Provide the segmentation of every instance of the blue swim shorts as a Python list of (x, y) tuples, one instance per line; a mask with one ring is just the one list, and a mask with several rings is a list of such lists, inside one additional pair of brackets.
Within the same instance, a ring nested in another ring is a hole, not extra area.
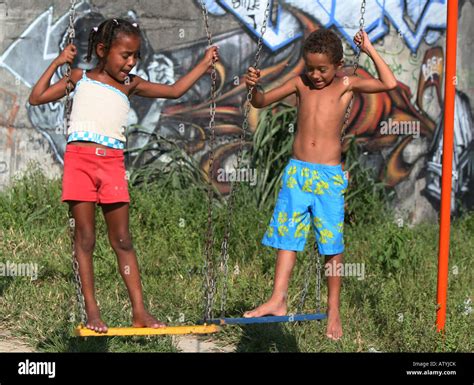
[(329, 165), (305, 162), (291, 158), (285, 169), (282, 179), (282, 187), (279, 193), (271, 221), (263, 238), (262, 244), (284, 250), (303, 251), (312, 223), (314, 229), (320, 255), (330, 255), (342, 253), (344, 249), (343, 233), (344, 219), (344, 194), (349, 183), (341, 165)]

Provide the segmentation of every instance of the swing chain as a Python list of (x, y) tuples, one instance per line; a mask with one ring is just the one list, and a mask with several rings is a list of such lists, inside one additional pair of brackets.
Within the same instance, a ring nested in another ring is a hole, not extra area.
[[(264, 17), (260, 33), (257, 44), (257, 50), (255, 55), (254, 68), (257, 69), (259, 65), (261, 52), (263, 48), (263, 37), (267, 29), (268, 19), (269, 21), (270, 15), (270, 1), (267, 1), (267, 5), (265, 10), (264, 13)], [(254, 87), (252, 86), (251, 86), (247, 94), (247, 100), (250, 104), (252, 97), (252, 92)]]
[(321, 312), (321, 285), (322, 277), (321, 270), (322, 272), (321, 256), (318, 252), (316, 243), (315, 242), (314, 249), (314, 253), (316, 260), (316, 270), (317, 286), (316, 293), (317, 291), (316, 306), (316, 312), (319, 313)]
[[(68, 220), (69, 233), (72, 253), (72, 263), (77, 301), (81, 323), (85, 324), (86, 320), (85, 303), (82, 291), (82, 285), (79, 270), (79, 264), (75, 252), (74, 236), (75, 220), (72, 215), (70, 207), (69, 209)], [(71, 92), (73, 87), (71, 77), (72, 70), (70, 63), (66, 63), (66, 76), (67, 80), (66, 87), (66, 97), (65, 114), (66, 130), (65, 135), (67, 135), (67, 129), (69, 124), (72, 107), (72, 103)], [(76, 12), (76, 0), (71, 0), (70, 3), (71, 4), (69, 12), (69, 23), (67, 31), (67, 45), (73, 44), (75, 36), (75, 28), (74, 24)]]
[(212, 46), (212, 35), (210, 31), (209, 21), (208, 12), (207, 8), (204, 2), (204, 0), (201, 0), (200, 3), (204, 21), (205, 25), (205, 29), (208, 42), (208, 47)]
[(308, 262), (305, 274), (304, 280), (304, 284), (300, 300), (300, 302), (297, 309), (297, 313), (301, 313), (305, 304), (306, 300), (306, 297), (309, 290), (309, 285), (312, 269), (313, 271), (313, 261), (310, 256), (309, 262)]
[(307, 270), (305, 276), (304, 286), (297, 311), (301, 313), (305, 304), (307, 295), (309, 290), (310, 277), (313, 269), (313, 265), (316, 265), (316, 312), (319, 313), (321, 312), (321, 283), (322, 279), (321, 275), (322, 271), (321, 258), (320, 254), (318, 252), (317, 244), (315, 241), (313, 251), (314, 259), (310, 259)]
[[(349, 123), (349, 120), (353, 105), (354, 99), (353, 93), (350, 102), (345, 114), (344, 119), (343, 127), (341, 133), (341, 145), (345, 139), (346, 131), (347, 127)], [(362, 0), (360, 11), (361, 16), (359, 22), (359, 31), (362, 32), (364, 31), (365, 21), (365, 17), (364, 19), (366, 8), (366, 0)], [(361, 54), (361, 48), (359, 44), (353, 65), (354, 71), (353, 75), (356, 75), (357, 71), (359, 67), (359, 63)], [(361, 44), (364, 42), (362, 40)]]
[(70, 241), (71, 239), (72, 257), (72, 264), (74, 275), (75, 288), (76, 292), (77, 302), (79, 310), (80, 319), (82, 324), (86, 324), (86, 316), (84, 298), (82, 294), (82, 285), (79, 272), (79, 264), (75, 254), (74, 239), (75, 220), (72, 215), (70, 208), (69, 210), (69, 224), (68, 222)]
[[(360, 12), (361, 18), (360, 16), (359, 25), (359, 32), (363, 32), (364, 31), (365, 21), (365, 17), (364, 19), (366, 8), (366, 0), (362, 0), (362, 2)], [(359, 62), (361, 54), (361, 47), (359, 44), (354, 64), (354, 76), (359, 66)], [(362, 44), (363, 43), (363, 39), (361, 43)]]
[[(66, 92), (65, 115), (65, 120), (66, 124), (65, 135), (67, 135), (67, 131), (70, 119), (71, 112), (72, 108), (72, 102), (71, 93), (73, 88), (73, 84), (71, 78), (72, 72), (71, 63), (66, 63)], [(67, 34), (67, 42), (66, 46), (72, 44), (74, 40), (75, 36), (75, 28), (74, 23), (76, 12), (76, 0), (70, 0), (69, 19), (69, 24), (66, 32)]]
[[(211, 117), (209, 126), (210, 134), (209, 172), (208, 175), (208, 209), (207, 228), (205, 250), (205, 262), (204, 299), (205, 309), (204, 320), (212, 318), (212, 312), (214, 300), (214, 296), (216, 292), (216, 277), (212, 255), (213, 243), (212, 212), (212, 187), (214, 170), (213, 170), (215, 139), (215, 116), (216, 104), (215, 99), (217, 75), (214, 61), (211, 75), (211, 94), (210, 113)], [(228, 203), (227, 220), (226, 228), (223, 241), (221, 245), (221, 264), (224, 271), (224, 281), (221, 298), (221, 314), (225, 307), (227, 291), (228, 255), (228, 242), (230, 235), (230, 223), (233, 207), (233, 197), (235, 192), (234, 185), (231, 185), (230, 203)], [(250, 108), (246, 107), (243, 129), (240, 136), (240, 142), (237, 160), (237, 169), (241, 163), (243, 148), (243, 143), (248, 125), (248, 112)], [(268, 1), (262, 28), (262, 31), (258, 41), (258, 47), (255, 60), (255, 68), (258, 64), (262, 47), (262, 37), (267, 27), (267, 22), (270, 6)], [(209, 46), (212, 46), (212, 37), (209, 26), (208, 15), (207, 9), (203, 1), (200, 2)], [(248, 93), (246, 98), (247, 102), (251, 101), (253, 88)]]
[[(213, 58), (211, 73), (211, 87), (210, 110), (210, 120), (209, 124), (210, 140), (208, 183), (207, 189), (208, 203), (206, 241), (204, 253), (205, 257), (204, 272), (205, 270), (205, 279), (203, 283), (204, 300), (203, 298), (205, 312), (204, 315), (204, 320), (212, 319), (212, 312), (214, 300), (214, 296), (216, 291), (216, 280), (212, 255), (213, 245), (214, 244), (212, 223), (213, 209), (212, 201), (213, 197), (214, 156), (215, 144), (215, 125), (217, 76), (216, 65)], [(206, 33), (208, 42), (208, 47), (212, 47), (212, 36), (210, 30), (208, 16), (208, 12), (203, 0), (201, 0), (201, 7), (204, 20)]]
[[(228, 249), (231, 232), (231, 224), (234, 205), (235, 195), (238, 190), (238, 182), (232, 181), (230, 187), (230, 195), (228, 199), (227, 210), (227, 218), (223, 240), (221, 246), (221, 251), (220, 255), (223, 272), (223, 282), (221, 290), (221, 302), (220, 311), (222, 319), (225, 315), (227, 296), (228, 264), (229, 256)], [(237, 159), (235, 169), (238, 173), (242, 161), (244, 144), (245, 138), (248, 131), (249, 121), (249, 116), (254, 87), (253, 86), (248, 89), (246, 97), (245, 104), (244, 117), (239, 140), (239, 147), (237, 155)], [(270, 1), (268, 0), (267, 3), (261, 28), (257, 44), (257, 50), (255, 55), (254, 68), (257, 69), (259, 65), (261, 52), (263, 47), (263, 37), (267, 29), (267, 26), (270, 15)]]

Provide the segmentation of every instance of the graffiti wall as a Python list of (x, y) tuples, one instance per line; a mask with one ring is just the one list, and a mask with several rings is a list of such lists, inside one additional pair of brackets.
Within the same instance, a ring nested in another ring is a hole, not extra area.
[[(371, 40), (389, 65), (399, 81), (398, 89), (385, 93), (357, 95), (347, 129), (363, 147), (362, 162), (376, 171), (378, 178), (394, 188), (397, 196), (396, 207), (413, 221), (435, 216), (439, 207), (443, 128), (443, 95), (445, 54), (446, 0), (367, 0), (363, 24)], [(64, 107), (62, 101), (42, 106), (30, 106), (27, 102), (29, 90), (65, 45), (68, 16), (66, 3), (50, 6), (38, 0), (38, 6), (31, 10), (21, 26), (8, 19), (22, 13), (17, 4), (10, 9), (3, 3), (0, 62), (0, 124), (1, 128), (0, 185), (5, 187), (31, 156), (47, 166), (52, 176), (60, 176), (65, 146)], [(89, 69), (95, 64), (84, 61), (89, 31), (107, 17), (118, 16), (139, 22), (143, 30), (142, 57), (135, 70), (136, 74), (151, 81), (171, 84), (191, 69), (201, 57), (207, 45), (199, 0), (181, 0), (187, 7), (170, 9), (169, 2), (140, 2), (116, 1), (113, 9), (87, 0), (77, 3), (75, 24), (78, 53), (74, 67)], [(216, 164), (227, 168), (234, 161), (241, 129), (246, 92), (243, 76), (253, 62), (262, 23), (265, 17), (266, 0), (206, 0), (214, 42), (220, 46), (221, 63), (218, 68), (218, 84), (216, 118), (217, 145)], [(300, 53), (303, 40), (313, 30), (324, 27), (334, 30), (343, 40), (346, 70), (350, 70), (356, 51), (352, 38), (359, 28), (361, 2), (357, 0), (270, 0), (270, 18), (264, 35), (261, 62), (264, 89), (271, 89), (304, 69)], [(156, 147), (158, 135), (179, 140), (187, 152), (196, 158), (204, 170), (208, 171), (210, 77), (203, 77), (188, 93), (178, 100), (132, 98), (127, 143), (131, 158), (141, 155), (144, 165), (159, 159), (160, 152)], [(474, 95), (474, 77), (471, 67), (473, 56), (473, 1), (460, 1), (458, 73), (457, 84), (452, 210), (456, 210), (460, 204), (471, 208), (474, 179), (473, 111), (471, 100)], [(371, 59), (362, 54), (358, 74), (364, 78), (378, 75)], [(170, 28), (158, 16), (147, 17), (147, 7), (154, 7), (153, 15), (179, 16), (179, 22)], [(250, 112), (250, 131), (255, 131), (259, 110)], [(52, 79), (54, 83), (65, 74), (60, 68)], [(227, 191), (229, 185), (216, 181), (222, 191)], [(156, 33), (155, 24), (161, 25), (159, 38)], [(296, 100), (289, 98), (288, 103), (295, 104)]]

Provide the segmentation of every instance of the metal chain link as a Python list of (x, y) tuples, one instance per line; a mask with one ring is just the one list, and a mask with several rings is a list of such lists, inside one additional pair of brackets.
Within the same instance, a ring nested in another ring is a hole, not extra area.
[(82, 292), (82, 285), (80, 277), (79, 268), (79, 264), (75, 254), (74, 236), (75, 230), (75, 220), (72, 216), (71, 210), (69, 208), (69, 222), (68, 222), (70, 241), (71, 239), (72, 259), (72, 264), (74, 276), (75, 287), (77, 303), (81, 322), (84, 325), (86, 322), (85, 301)]
[[(221, 259), (221, 263), (223, 270), (223, 282), (221, 292), (221, 305), (220, 309), (221, 317), (224, 317), (227, 298), (228, 264), (229, 256), (228, 251), (229, 241), (231, 233), (231, 222), (233, 214), (234, 201), (235, 195), (238, 190), (238, 182), (231, 182), (230, 189), (230, 194), (227, 205), (227, 218), (223, 240), (221, 246), (221, 251), (220, 255)], [(249, 114), (251, 107), (251, 102), (253, 95), (253, 85), (248, 90), (245, 103), (244, 117), (239, 143), (236, 166), (235, 168), (238, 172), (242, 160), (245, 137), (248, 131), (249, 121)], [(257, 44), (257, 50), (255, 55), (255, 59), (253, 67), (257, 69), (259, 65), (261, 52), (263, 47), (263, 37), (266, 31), (268, 22), (270, 15), (270, 2), (268, 0), (264, 14), (264, 19), (261, 28)]]
[[(212, 252), (214, 243), (212, 219), (213, 215), (213, 188), (214, 166), (215, 138), (215, 123), (216, 101), (216, 92), (217, 74), (215, 62), (212, 60), (211, 79), (210, 115), (209, 129), (210, 135), (209, 165), (207, 194), (208, 198), (207, 228), (206, 233), (206, 240), (204, 252), (204, 269), (205, 275), (203, 283), (203, 290), (204, 296), (203, 300), (204, 306), (204, 320), (211, 319), (214, 300), (214, 296), (216, 291), (216, 280), (213, 256)], [(203, 0), (200, 1), (208, 43), (208, 47), (212, 47), (212, 37), (209, 25), (208, 12)]]
[[(341, 131), (341, 145), (345, 138), (347, 126), (348, 126), (349, 120), (353, 105), (354, 99), (354, 94), (352, 94), (350, 102), (345, 114), (344, 120), (343, 127)], [(362, 0), (360, 12), (359, 28), (359, 32), (364, 32), (365, 20), (364, 16), (366, 9), (366, 0)], [(357, 51), (353, 67), (354, 67), (354, 71), (353, 75), (356, 75), (357, 71), (359, 67), (359, 62), (361, 54), (361, 48), (359, 44)], [(364, 42), (362, 40), (361, 44)]]
[(310, 255), (310, 257), (309, 262), (305, 273), (303, 290), (300, 298), (300, 302), (297, 308), (297, 313), (300, 314), (303, 310), (306, 300), (307, 294), (309, 290), (309, 286), (311, 274), (313, 269), (313, 262)]
[[(207, 225), (205, 249), (205, 263), (204, 268), (205, 274), (204, 285), (204, 320), (212, 318), (213, 305), (217, 286), (216, 274), (214, 266), (214, 260), (212, 255), (213, 245), (213, 234), (212, 217), (213, 211), (212, 198), (213, 190), (212, 186), (214, 171), (215, 130), (216, 92), (217, 73), (214, 60), (212, 64), (211, 79), (210, 124), (209, 123), (210, 139), (209, 166), (208, 181), (208, 208)], [(221, 245), (221, 265), (224, 272), (224, 281), (221, 293), (221, 315), (225, 306), (227, 295), (228, 253), (228, 245), (230, 234), (230, 223), (232, 216), (234, 197), (236, 189), (232, 182), (230, 195), (227, 206), (227, 221), (224, 234), (223, 241)], [(250, 109), (248, 105), (252, 98), (253, 86), (249, 91), (246, 98), (247, 105), (244, 115), (244, 121), (240, 137), (239, 148), (237, 159), (237, 169), (242, 161), (243, 145), (248, 127), (248, 116)], [(266, 30), (268, 17), (270, 9), (270, 3), (268, 1), (261, 33), (258, 40), (254, 67), (258, 66), (263, 43), (262, 37)], [(212, 46), (212, 37), (209, 26), (208, 11), (203, 0), (200, 3), (209, 47)]]
[(317, 246), (315, 242), (314, 249), (314, 253), (316, 260), (316, 281), (317, 279), (316, 286), (317, 284), (316, 293), (316, 312), (319, 313), (321, 312), (321, 289), (322, 275), (321, 273), (322, 269), (321, 258), (322, 258), (317, 249)]
[(298, 312), (302, 311), (306, 301), (306, 299), (309, 289), (310, 276), (314, 265), (316, 265), (316, 312), (320, 314), (321, 308), (321, 285), (322, 279), (321, 275), (322, 267), (321, 260), (321, 256), (318, 251), (317, 242), (315, 242), (313, 247), (313, 251), (314, 259), (310, 257), (309, 265), (305, 275), (304, 287), (303, 288), (298, 308)]
[[(82, 284), (79, 271), (79, 264), (75, 252), (74, 235), (75, 221), (69, 208), (68, 215), (68, 222), (69, 234), (71, 245), (72, 260), (71, 260), (73, 269), (75, 288), (80, 319), (82, 324), (86, 323), (85, 303), (82, 291)], [(65, 121), (65, 136), (67, 134), (72, 107), (72, 102), (71, 93), (73, 86), (71, 78), (72, 70), (70, 63), (66, 63), (66, 76), (67, 80), (66, 87)], [(67, 31), (67, 45), (73, 44), (75, 36), (75, 28), (74, 24), (76, 12), (76, 0), (70, 0), (69, 23)]]
[[(66, 92), (65, 115), (65, 130), (64, 134), (67, 135), (69, 122), (72, 109), (72, 103), (71, 92), (73, 88), (73, 84), (71, 78), (72, 68), (70, 63), (66, 63)], [(74, 23), (76, 12), (76, 0), (70, 0), (69, 19), (69, 24), (67, 30), (67, 45), (73, 44), (75, 36), (75, 30)]]

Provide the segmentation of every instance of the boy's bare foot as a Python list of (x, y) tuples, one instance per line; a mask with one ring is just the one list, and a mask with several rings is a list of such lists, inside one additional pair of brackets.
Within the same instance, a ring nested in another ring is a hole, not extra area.
[(342, 326), (340, 318), (339, 310), (332, 310), (328, 309), (328, 316), (327, 333), (327, 337), (335, 341), (339, 340), (342, 336), (343, 334), (342, 330)]
[(86, 310), (87, 317), (86, 328), (95, 331), (99, 333), (106, 333), (108, 329), (107, 325), (101, 320), (100, 313), (97, 307), (96, 309), (94, 309)]
[(133, 327), (139, 327), (158, 328), (162, 328), (167, 326), (166, 324), (158, 320), (154, 317), (147, 311), (143, 311), (139, 312), (134, 312), (133, 317)]
[(245, 312), (243, 316), (246, 318), (261, 317), (269, 315), (282, 316), (286, 315), (287, 309), (286, 303), (283, 299), (283, 301), (274, 300), (270, 299), (269, 301), (261, 305), (254, 310)]

